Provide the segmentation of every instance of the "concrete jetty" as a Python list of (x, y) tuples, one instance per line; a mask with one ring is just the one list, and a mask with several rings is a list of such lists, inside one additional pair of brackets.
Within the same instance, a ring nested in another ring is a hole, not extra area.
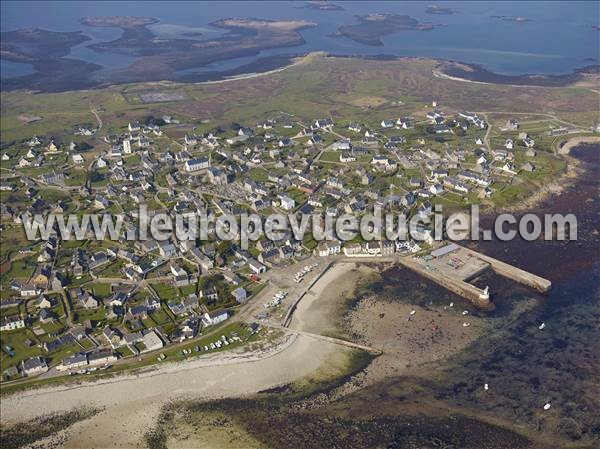
[(440, 270), (435, 268), (430, 264), (425, 264), (414, 258), (411, 257), (397, 258), (398, 263), (432, 281), (452, 292), (471, 301), (474, 305), (480, 309), (488, 311), (492, 310), (496, 307), (490, 300), (489, 295), (486, 291), (475, 286), (458, 277), (454, 277), (446, 274)]
[(490, 264), (492, 270), (498, 274), (533, 288), (544, 294), (548, 293), (550, 290), (552, 285), (551, 281), (496, 259), (480, 253), (477, 253), (467, 248), (460, 247), (473, 254), (478, 258)]
[(481, 289), (468, 282), (490, 269), (500, 275), (535, 289), (544, 294), (549, 293), (552, 283), (546, 279), (496, 259), (459, 245), (452, 243), (433, 250), (430, 255), (418, 258), (412, 257), (397, 258), (399, 263), (455, 293), (469, 300), (477, 307), (484, 310), (493, 310), (494, 306), (487, 289)]
[(402, 255), (397, 253), (389, 255), (349, 256), (342, 255), (331, 257), (313, 280), (303, 288), (301, 292), (288, 309), (281, 322), (281, 326), (285, 328), (289, 327), (294, 312), (298, 304), (331, 266), (338, 262), (399, 264), (434, 282), (452, 292), (468, 300), (479, 309), (490, 311), (496, 307), (490, 299), (490, 293), (487, 287), (483, 289), (468, 282), (490, 269), (500, 275), (535, 289), (544, 294), (550, 291), (552, 283), (546, 279), (509, 264), (454, 243), (439, 246), (427, 255), (416, 256)]

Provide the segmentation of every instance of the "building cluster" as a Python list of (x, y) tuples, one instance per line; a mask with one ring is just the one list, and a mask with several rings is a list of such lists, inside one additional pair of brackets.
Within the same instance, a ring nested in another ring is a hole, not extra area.
[[(24, 376), (42, 372), (52, 365), (68, 369), (112, 363), (114, 357), (140, 354), (197, 336), (203, 328), (221, 323), (261, 285), (261, 274), (313, 254), (323, 256), (370, 257), (420, 251), (422, 242), (381, 241), (361, 243), (319, 242), (309, 239), (297, 240), (290, 229), (274, 242), (264, 236), (243, 250), (237, 242), (219, 242), (213, 225), (206, 240), (181, 240), (174, 235), (165, 240), (129, 239), (125, 235), (140, 236), (139, 207), (144, 204), (150, 218), (160, 213), (183, 217), (217, 217), (223, 214), (258, 213), (311, 214), (322, 219), (346, 214), (363, 215), (377, 208), (407, 216), (431, 216), (434, 204), (441, 198), (460, 204), (472, 199), (492, 196), (496, 182), (536, 168), (532, 159), (518, 168), (517, 157), (535, 158), (535, 139), (520, 130), (517, 120), (508, 121), (505, 144), (491, 147), (484, 139), (488, 124), (479, 116), (466, 112), (447, 115), (436, 107), (425, 116), (383, 119), (372, 124), (340, 123), (326, 117), (303, 122), (283, 112), (260, 123), (210, 129), (166, 116), (125, 123), (105, 123), (102, 131), (78, 125), (71, 135), (31, 137), (2, 151), (2, 165), (12, 171), (12, 176), (4, 177), (0, 187), (3, 199), (0, 212), (3, 229), (19, 229), (24, 223), (54, 214), (109, 213), (126, 215), (125, 228), (118, 240), (95, 241), (84, 233), (84, 241), (65, 241), (55, 228), (47, 240), (14, 245), (13, 271), (3, 289), (1, 332), (22, 333), (31, 345), (32, 356), (21, 361), (19, 369)], [(431, 239), (431, 231), (426, 227), (419, 229), (425, 243)], [(68, 347), (71, 355), (62, 356)]]

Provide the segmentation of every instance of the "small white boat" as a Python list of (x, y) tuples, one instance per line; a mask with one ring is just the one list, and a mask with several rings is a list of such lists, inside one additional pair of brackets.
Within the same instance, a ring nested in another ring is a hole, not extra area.
[(465, 316), (469, 314), (469, 311), (468, 310), (464, 310), (462, 313), (463, 316)]
[(454, 304), (452, 301), (449, 305), (449, 307), (453, 307), (454, 305)]
[(539, 325), (538, 329), (541, 330), (543, 330), (544, 329), (546, 325), (545, 326), (545, 322), (543, 322)]
[(484, 390), (487, 391), (489, 390), (489, 386), (486, 382), (484, 385)]
[(412, 309), (414, 310), (411, 310), (410, 314), (411, 316), (416, 314), (416, 310)]
[(468, 322), (464, 322), (463, 325), (463, 327), (468, 327), (472, 324)]
[(552, 407), (551, 406), (550, 402), (549, 402), (545, 404), (543, 408), (544, 410), (548, 410)]

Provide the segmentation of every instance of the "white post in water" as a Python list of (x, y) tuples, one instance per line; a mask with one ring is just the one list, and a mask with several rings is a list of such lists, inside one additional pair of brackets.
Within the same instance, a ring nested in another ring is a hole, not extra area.
[(489, 286), (486, 286), (482, 293), (480, 294), (480, 298), (483, 299), (489, 300), (490, 295), (489, 294)]

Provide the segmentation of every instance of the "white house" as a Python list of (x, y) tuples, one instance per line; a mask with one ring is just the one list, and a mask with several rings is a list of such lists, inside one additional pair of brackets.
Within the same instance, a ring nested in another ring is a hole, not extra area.
[(8, 331), (23, 328), (25, 327), (25, 323), (24, 320), (17, 316), (11, 316), (13, 317), (8, 317), (4, 320), (0, 326), (0, 331)]
[(346, 152), (345, 152), (340, 153), (339, 161), (343, 163), (352, 162), (356, 161), (356, 157), (351, 154)]
[(438, 195), (443, 193), (443, 187), (441, 184), (437, 183), (435, 184), (434, 184), (429, 187), (429, 191), (434, 195)]
[(361, 132), (361, 128), (360, 124), (356, 123), (351, 123), (348, 127), (349, 130), (357, 133)]
[(266, 266), (257, 261), (253, 259), (252, 259), (248, 261), (248, 265), (251, 270), (256, 274), (258, 274), (262, 273), (266, 271)]
[(107, 162), (101, 157), (100, 156), (96, 162), (96, 167), (99, 169), (107, 167)]
[(316, 120), (312, 126), (313, 129), (329, 128), (333, 127), (334, 123), (331, 119), (318, 119), (320, 120)]
[(184, 141), (186, 145), (190, 145), (192, 146), (197, 144), (198, 142), (196, 136), (192, 135), (186, 134), (184, 138)]
[(156, 350), (162, 348), (164, 344), (160, 337), (156, 333), (155, 331), (151, 331), (146, 333), (143, 337), (142, 341), (145, 346), (145, 350), (141, 352), (146, 352)]
[(109, 156), (113, 158), (118, 158), (122, 157), (123, 153), (122, 148), (119, 146), (113, 146), (110, 151)]
[(199, 170), (208, 168), (210, 166), (210, 162), (208, 158), (204, 157), (199, 157), (201, 158), (191, 159), (185, 162), (185, 169), (187, 172), (191, 172)]
[(503, 165), (502, 170), (510, 174), (516, 175), (516, 169), (513, 163), (511, 162), (507, 162)]
[(295, 200), (286, 195), (281, 195), (279, 196), (281, 203), (281, 208), (285, 210), (293, 210), (295, 206)]
[(186, 276), (187, 274), (187, 272), (182, 268), (176, 265), (170, 265), (170, 269), (171, 273), (175, 276)]
[(318, 246), (318, 254), (320, 257), (324, 257), (341, 253), (341, 245), (339, 241), (322, 241)]
[(38, 356), (22, 361), (22, 369), (25, 375), (30, 376), (39, 374), (48, 371), (48, 366), (45, 360)]
[(113, 363), (118, 359), (116, 355), (111, 352), (113, 351), (107, 350), (102, 350), (96, 352), (88, 353), (87, 355), (88, 359), (88, 363), (90, 366), (105, 365)]
[(23, 286), (20, 291), (20, 295), (23, 297), (30, 297), (39, 295), (41, 292), (41, 290), (34, 286)]
[(229, 311), (216, 311), (218, 312), (205, 313), (202, 318), (202, 322), (205, 326), (209, 326), (218, 324), (228, 319), (229, 315)]
[(80, 368), (88, 365), (87, 355), (83, 353), (76, 353), (63, 359), (60, 365), (56, 366), (59, 371), (64, 371), (64, 370)]
[(123, 153), (126, 154), (131, 154), (132, 152), (131, 143), (129, 139), (125, 139), (124, 141), (123, 139)]
[(334, 142), (331, 147), (333, 150), (344, 151), (350, 150), (352, 146), (351, 147), (351, 142), (348, 140), (341, 140)]
[(246, 302), (247, 300), (247, 293), (245, 289), (241, 287), (239, 287), (233, 291), (232, 294), (238, 303), (242, 304)]
[(404, 129), (410, 129), (414, 127), (414, 126), (411, 121), (410, 118), (406, 117), (402, 117), (404, 118), (399, 118), (396, 123)]
[(17, 164), (19, 168), (29, 167), (33, 164), (25, 158), (22, 157), (18, 162), (18, 164)]

